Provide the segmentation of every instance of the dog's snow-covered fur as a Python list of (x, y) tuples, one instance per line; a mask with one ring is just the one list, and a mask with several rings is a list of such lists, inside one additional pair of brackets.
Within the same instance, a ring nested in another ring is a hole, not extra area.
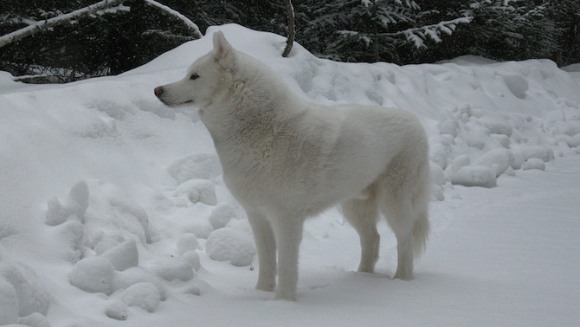
[(277, 299), (295, 300), (298, 275), (298, 256), (305, 220), (336, 204), (340, 205), (345, 216), (358, 232), (362, 249), (359, 272), (373, 272), (378, 257), (379, 243), (377, 224), (379, 213), (384, 214), (398, 241), (398, 265), (394, 278), (412, 279), (414, 258), (424, 249), (429, 230), (428, 214), (429, 182), (428, 145), (424, 129), (413, 115), (404, 111), (380, 107), (351, 105), (329, 107), (306, 102), (293, 95), (272, 70), (251, 57), (233, 49), (221, 32), (215, 32), (214, 49), (193, 63), (185, 79), (155, 88), (155, 93), (166, 105), (175, 106), (190, 103), (199, 108), (199, 116), (209, 131), (223, 167), (224, 180), (228, 188), (246, 210), (255, 238), (259, 262), (258, 290), (275, 291), (277, 271), (278, 275)]

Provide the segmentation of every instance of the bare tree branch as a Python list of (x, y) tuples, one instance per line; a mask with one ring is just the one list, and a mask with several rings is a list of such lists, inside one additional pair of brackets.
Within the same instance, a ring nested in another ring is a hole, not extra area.
[(202, 38), (203, 36), (199, 29), (199, 27), (188, 18), (177, 11), (171, 8), (156, 1), (152, 0), (145, 0), (146, 3), (159, 9), (175, 17), (183, 22), (197, 39)]

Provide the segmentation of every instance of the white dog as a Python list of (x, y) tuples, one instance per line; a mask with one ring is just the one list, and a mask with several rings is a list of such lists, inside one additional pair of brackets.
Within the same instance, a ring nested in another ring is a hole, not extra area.
[(428, 209), (430, 182), (426, 133), (416, 118), (406, 111), (370, 106), (339, 106), (329, 107), (306, 102), (294, 95), (272, 70), (251, 57), (233, 49), (220, 31), (213, 34), (214, 50), (194, 62), (184, 80), (155, 88), (154, 93), (164, 103), (171, 106), (190, 104), (199, 107), (199, 116), (209, 131), (223, 167), (224, 180), (228, 188), (246, 210), (255, 238), (259, 262), (259, 275), (256, 289), (274, 291), (276, 287), (276, 270), (279, 275), (276, 299), (295, 300), (298, 275), (298, 256), (305, 220), (338, 203), (347, 219), (359, 233), (362, 250), (359, 272), (373, 272), (378, 257), (379, 235), (376, 228), (379, 212), (384, 214), (398, 241), (398, 265), (394, 278), (412, 279), (414, 258), (424, 249), (429, 230)]

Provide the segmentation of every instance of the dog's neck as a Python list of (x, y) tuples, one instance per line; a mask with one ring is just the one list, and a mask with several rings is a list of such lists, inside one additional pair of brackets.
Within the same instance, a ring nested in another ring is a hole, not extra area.
[(298, 109), (304, 106), (295, 105), (302, 100), (293, 96), (284, 82), (278, 79), (272, 70), (248, 56), (238, 53), (236, 55), (248, 57), (242, 61), (255, 61), (250, 69), (242, 65), (228, 71), (222, 78), (221, 85), (213, 95), (210, 103), (200, 110), (200, 117), (214, 138), (236, 138), (240, 135), (248, 136), (254, 135), (258, 136), (270, 133), (272, 121), (283, 121), (299, 114)]

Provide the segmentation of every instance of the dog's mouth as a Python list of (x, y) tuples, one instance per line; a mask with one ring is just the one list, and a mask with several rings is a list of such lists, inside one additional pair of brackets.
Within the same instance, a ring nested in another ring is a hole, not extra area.
[(170, 94), (168, 95), (165, 88), (161, 86), (155, 88), (154, 91), (155, 96), (163, 103), (168, 106), (173, 107), (177, 107), (179, 106), (192, 104), (194, 101), (193, 99), (189, 99), (184, 101), (176, 101), (175, 97), (171, 96)]
[(160, 101), (166, 105), (170, 107), (176, 108), (177, 107), (181, 107), (191, 105), (195, 102), (193, 100), (189, 100), (182, 102), (173, 102), (165, 100), (161, 98), (159, 98)]

